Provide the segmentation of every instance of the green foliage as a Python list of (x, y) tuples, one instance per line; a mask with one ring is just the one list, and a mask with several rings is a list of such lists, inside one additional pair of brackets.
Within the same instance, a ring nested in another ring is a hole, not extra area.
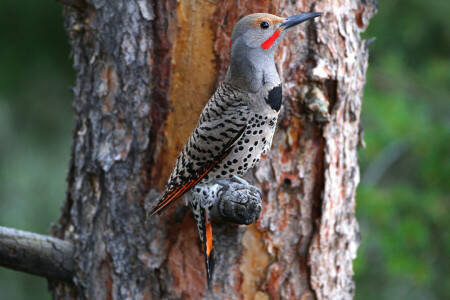
[[(355, 265), (356, 299), (450, 299), (450, 264), (448, 258), (450, 251), (449, 185), (450, 169), (450, 127), (448, 102), (450, 93), (450, 14), (448, 0), (398, 0), (380, 2), (379, 12), (371, 22), (365, 37), (369, 38), (374, 36), (378, 39), (372, 44), (367, 86), (364, 93), (363, 118), (367, 148), (360, 151), (362, 178), (357, 197), (357, 213), (362, 235), (362, 242)], [(59, 210), (65, 196), (65, 178), (70, 152), (72, 117), (70, 106), (72, 98), (69, 88), (75, 80), (69, 57), (70, 50), (63, 27), (62, 6), (54, 1), (0, 1), (0, 167), (0, 225), (48, 234), (49, 224), (57, 221)], [(0, 299), (50, 299), (44, 279), (0, 268)]]
[[(60, 208), (65, 197), (65, 178), (67, 170), (70, 150), (72, 119), (71, 102), (73, 96), (69, 89), (74, 80), (74, 74), (69, 57), (70, 48), (63, 27), (62, 6), (55, 1), (20, 0), (22, 1), (0, 1), (0, 169), (0, 225), (47, 234), (51, 223), (57, 223)], [(46, 280), (35, 276), (0, 268), (0, 299), (49, 299)]]
[(365, 36), (378, 38), (372, 46), (362, 117), (367, 148), (360, 151), (362, 180), (357, 193), (357, 216), (361, 226), (362, 241), (355, 264), (356, 299), (448, 299), (450, 295), (450, 266), (448, 258), (450, 251), (449, 185), (450, 167), (450, 123), (448, 117), (450, 110), (448, 103), (450, 92), (450, 65), (449, 58), (450, 32), (449, 6), (447, 1), (399, 1), (380, 1), (379, 13), (372, 21)]

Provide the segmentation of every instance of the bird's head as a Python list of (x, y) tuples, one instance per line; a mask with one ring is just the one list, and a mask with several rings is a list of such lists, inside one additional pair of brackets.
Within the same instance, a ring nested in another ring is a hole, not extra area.
[(314, 12), (294, 15), (286, 18), (279, 17), (271, 14), (261, 13), (250, 14), (237, 22), (233, 30), (231, 38), (231, 45), (230, 66), (225, 80), (249, 89), (253, 91), (257, 90), (266, 83), (270, 85), (277, 84), (279, 80), (274, 61), (274, 53), (276, 48), (284, 37), (297, 25), (319, 16), (323, 13)]
[(256, 13), (248, 15), (237, 22), (233, 30), (231, 38), (232, 54), (234, 49), (238, 50), (244, 50), (241, 48), (260, 49), (262, 53), (267, 52), (273, 52), (276, 47), (291, 29), (297, 25), (321, 15), (321, 13), (314, 12), (295, 15), (285, 18), (279, 17), (275, 15), (264, 13)]

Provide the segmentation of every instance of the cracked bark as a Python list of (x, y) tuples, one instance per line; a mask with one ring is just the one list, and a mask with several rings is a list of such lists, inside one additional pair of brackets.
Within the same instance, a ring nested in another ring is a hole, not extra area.
[[(367, 64), (367, 46), (360, 36), (376, 9), (375, 1), (346, 0), (342, 1), (243, 1), (147, 0), (123, 1), (86, 0), (80, 6), (65, 6), (66, 25), (73, 51), (74, 67), (77, 74), (74, 105), (75, 118), (72, 153), (68, 178), (68, 192), (58, 227), (52, 231), (55, 236), (73, 243), (75, 268), (74, 284), (50, 280), (50, 289), (55, 299), (312, 299), (350, 299), (354, 292), (352, 264), (359, 242), (358, 225), (354, 217), (355, 191), (359, 178), (357, 159), (361, 102)], [(277, 54), (277, 63), (283, 83), (284, 102), (271, 153), (248, 175), (249, 182), (259, 185), (263, 192), (263, 209), (260, 219), (250, 227), (215, 223), (216, 267), (211, 294), (207, 295), (202, 251), (195, 224), (188, 209), (181, 201), (162, 215), (145, 221), (148, 195), (161, 190), (170, 173), (175, 159), (195, 125), (200, 111), (224, 75), (228, 63), (229, 37), (236, 20), (250, 12), (267, 12), (285, 16), (312, 10), (324, 12), (323, 16), (303, 26), (282, 43)]]

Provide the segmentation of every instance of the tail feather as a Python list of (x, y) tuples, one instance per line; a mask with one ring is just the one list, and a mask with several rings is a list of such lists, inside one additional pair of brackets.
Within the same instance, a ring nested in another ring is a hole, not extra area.
[(212, 223), (210, 219), (208, 223), (206, 212), (202, 207), (201, 212), (203, 216), (202, 220), (203, 234), (203, 238), (205, 257), (206, 272), (207, 278), (208, 289), (211, 289), (212, 285), (212, 279), (214, 268), (214, 255), (213, 242), (212, 227)]

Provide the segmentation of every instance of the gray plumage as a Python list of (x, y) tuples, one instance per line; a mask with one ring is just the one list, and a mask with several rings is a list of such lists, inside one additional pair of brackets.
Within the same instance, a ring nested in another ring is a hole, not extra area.
[(226, 143), (233, 138), (245, 127), (243, 134), (235, 143), (226, 157), (218, 163), (212, 169), (199, 183), (207, 183), (215, 179), (229, 179), (236, 175), (241, 176), (258, 161), (262, 153), (269, 149), (277, 121), (278, 111), (271, 109), (268, 104), (259, 105), (260, 101), (264, 101), (264, 97), (268, 97), (267, 87), (264, 88), (265, 92), (257, 95), (247, 93), (224, 81), (217, 90), (204, 109), (196, 127), (178, 158), (168, 184), (169, 189), (182, 184), (193, 174), (200, 172), (206, 163), (213, 160), (221, 154)]
[(242, 224), (250, 224), (258, 218), (261, 210), (261, 194), (258, 190), (239, 177), (243, 175), (259, 161), (261, 154), (269, 150), (272, 140), (281, 106), (282, 95), (281, 82), (275, 66), (274, 55), (276, 47), (293, 26), (320, 15), (320, 13), (309, 13), (283, 18), (268, 14), (254, 14), (244, 17), (235, 25), (231, 38), (230, 66), (223, 82), (215, 92), (201, 113), (199, 120), (186, 145), (179, 155), (163, 195), (158, 200), (150, 214), (160, 212), (175, 200), (184, 194), (191, 204), (202, 242), (204, 242), (208, 284), (210, 286), (212, 277), (213, 263), (211, 217)]

